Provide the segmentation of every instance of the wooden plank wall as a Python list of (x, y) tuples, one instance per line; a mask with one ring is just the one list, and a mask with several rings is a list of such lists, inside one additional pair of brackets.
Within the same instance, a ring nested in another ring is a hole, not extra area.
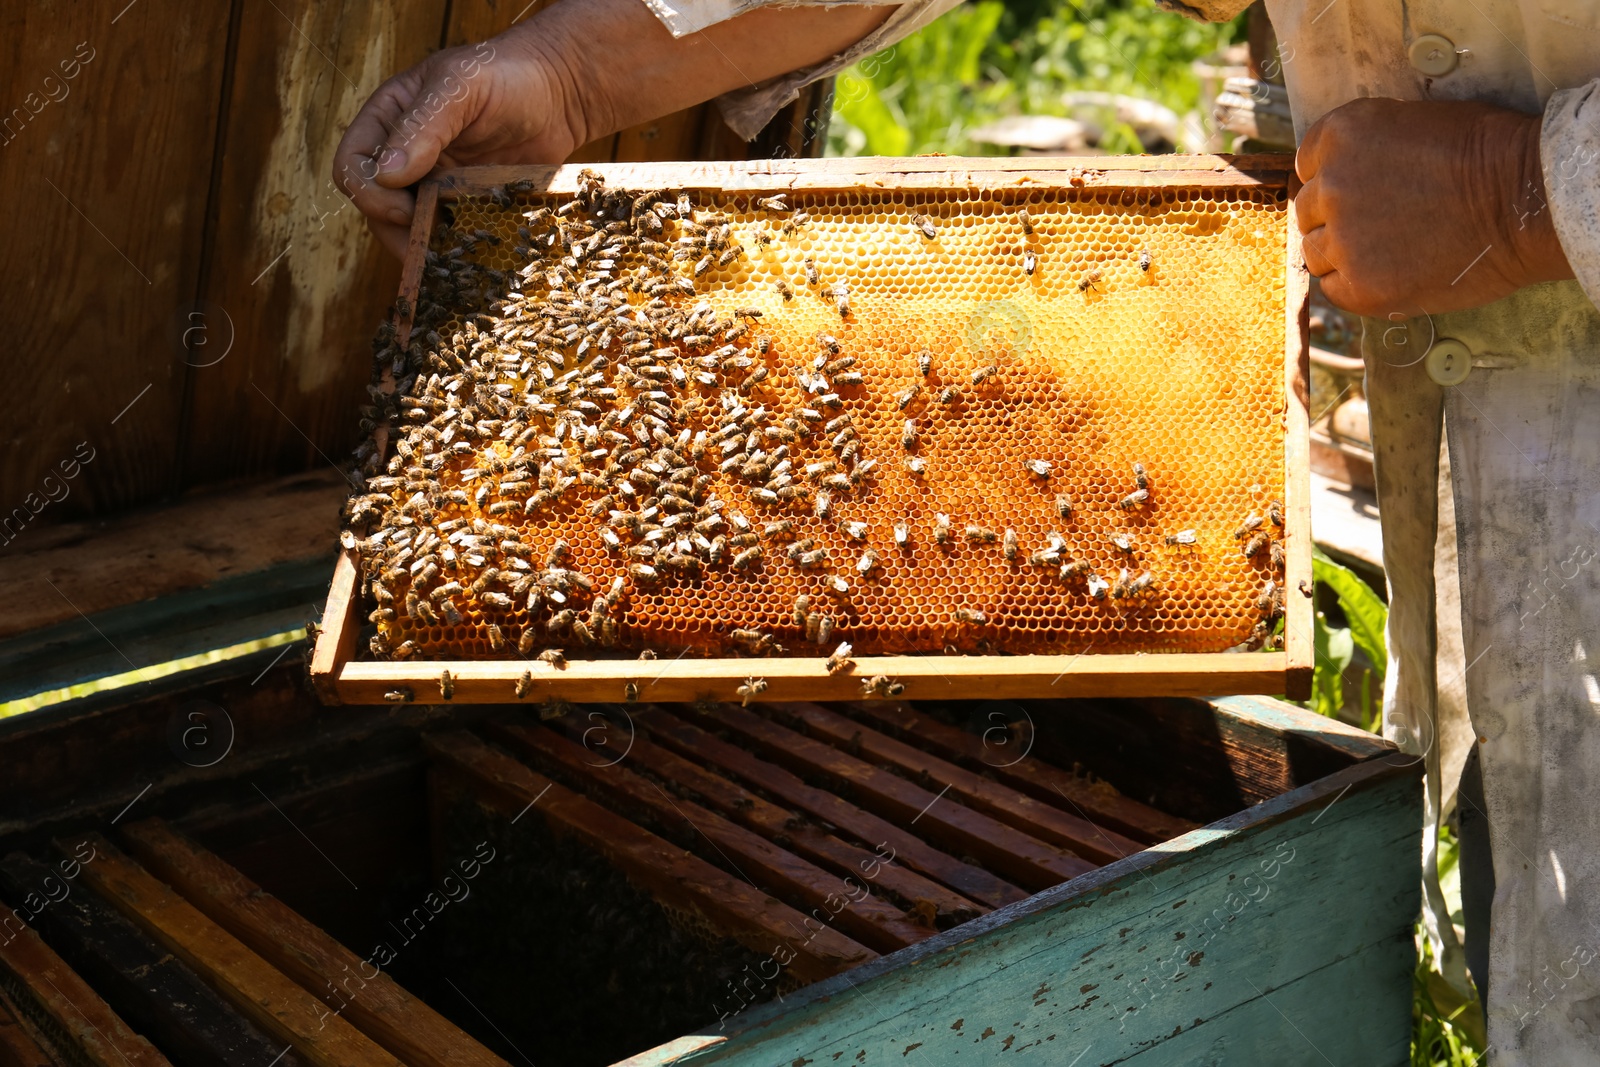
[[(479, 41), (546, 7), (547, 0), (247, 0), (195, 6), (172, 0), (38, 0), (0, 8), (0, 184), (13, 198), (0, 223), (0, 290), (7, 294), (12, 374), (0, 439), (0, 547), (34, 526), (88, 517), (174, 497), (197, 486), (329, 467), (349, 453), (368, 375), (368, 338), (398, 288), (398, 267), (367, 236), (359, 217), (328, 181), (332, 153), (347, 122), (381, 81), (440, 47)], [(800, 119), (828, 102), (821, 86), (774, 121), (771, 133), (745, 146), (707, 105), (610, 136), (580, 149), (573, 160), (709, 159), (801, 154), (807, 147)]]

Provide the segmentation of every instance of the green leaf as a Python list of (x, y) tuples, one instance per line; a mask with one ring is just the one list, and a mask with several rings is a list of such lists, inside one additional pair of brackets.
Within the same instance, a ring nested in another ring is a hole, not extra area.
[(1317, 612), (1314, 621), (1314, 664), (1311, 709), (1320, 714), (1330, 717), (1337, 717), (1343, 705), (1343, 672), (1351, 661), (1354, 648), (1350, 629), (1329, 627), (1323, 612)]
[(1372, 663), (1380, 676), (1387, 671), (1388, 656), (1384, 634), (1388, 609), (1376, 592), (1353, 571), (1334, 561), (1319, 549), (1313, 548), (1313, 572), (1315, 580), (1332, 588), (1350, 625), (1350, 632), (1356, 644)]

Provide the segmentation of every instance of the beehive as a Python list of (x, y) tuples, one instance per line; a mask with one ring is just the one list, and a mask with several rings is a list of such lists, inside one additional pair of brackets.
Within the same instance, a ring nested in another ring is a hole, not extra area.
[(950, 174), (937, 181), (882, 183), (705, 182), (701, 173), (592, 173), (458, 183), (434, 224), (415, 235), (415, 328), (380, 351), (380, 365), (401, 377), (347, 540), (362, 556), (377, 659), (529, 659), (551, 647), (567, 656), (826, 656), (842, 639), (860, 656), (931, 653), (1196, 654), (1275, 647), (1296, 545), (1286, 443), (1297, 400), (1291, 389), (1298, 299), (1285, 182), (1229, 175), (1055, 168), (1047, 182)]

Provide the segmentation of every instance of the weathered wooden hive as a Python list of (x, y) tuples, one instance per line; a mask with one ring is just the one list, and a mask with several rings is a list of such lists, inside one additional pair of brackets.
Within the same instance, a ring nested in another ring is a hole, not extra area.
[(993, 1062), (1315, 1062), (1406, 1063), (1420, 801), (1417, 767), (1378, 739), (1269, 699), (1036, 700), (1017, 703), (590, 705), (549, 720), (515, 707), (321, 708), (294, 661), (268, 666), (272, 653), (166, 680), (161, 693), (118, 705), (86, 703), (0, 723), (0, 756), (13, 771), (0, 788), (0, 1043), (13, 1063), (587, 1064)]

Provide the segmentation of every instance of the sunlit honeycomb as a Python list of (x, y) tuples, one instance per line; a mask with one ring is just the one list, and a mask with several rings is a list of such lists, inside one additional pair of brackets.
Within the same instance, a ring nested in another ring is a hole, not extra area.
[[(654, 336), (632, 356), (660, 380), (624, 376), (625, 343), (588, 322), (537, 344), (514, 325), (574, 318), (569, 304), (551, 311), (547, 271), (571, 254), (548, 217), (519, 234), (527, 210), (569, 200), (526, 193), (460, 200), (435, 235), (418, 314), (435, 307), (436, 348), (461, 347), (481, 381), (467, 381), (434, 355), (413, 381), (396, 433), (401, 448), (356, 532), (376, 610), (378, 655), (507, 658), (554, 646), (573, 656), (637, 650), (823, 655), (845, 639), (860, 653), (1217, 651), (1262, 641), (1280, 575), (1284, 462), (1285, 200), (1279, 189), (791, 193), (780, 211), (754, 196), (691, 192), (694, 220), (727, 219), (732, 256), (694, 276), (703, 251), (669, 263), (681, 289), (660, 298), (680, 315), (706, 301), (720, 324), (715, 335)], [(601, 272), (585, 298), (647, 265), (638, 246), (610, 255), (580, 247), (569, 282)], [(588, 580), (528, 609), (529, 582), (559, 539), (571, 548), (563, 566)], [(661, 441), (639, 442), (641, 397), (656, 389), (668, 441), (690, 472), (655, 460)], [(689, 483), (703, 477), (688, 517), (663, 535), (649, 532), (669, 514), (654, 482)], [(716, 446), (726, 402), (768, 415), (729, 452)], [(522, 312), (496, 304), (469, 315), (460, 296), (465, 282), (499, 296), (522, 271)], [(758, 500), (775, 475), (750, 449), (772, 455), (783, 445), (796, 492)], [(575, 481), (553, 501), (529, 502), (559, 456)], [(555, 352), (566, 381), (588, 391), (556, 397), (538, 368), (541, 352)], [(643, 557), (642, 535), (697, 561), (683, 572)], [(608, 523), (607, 511), (643, 512), (658, 509), (642, 531)], [(610, 222), (598, 196), (560, 224)], [(675, 250), (690, 229), (668, 217), (657, 239)], [(808, 392), (818, 361), (854, 360)], [(841, 445), (827, 424), (847, 417), (855, 436)], [(652, 297), (621, 286), (616, 297), (638, 308)], [(755, 544), (761, 559), (737, 570), (733, 560)], [(592, 607), (622, 579), (602, 621)], [(790, 558), (796, 539), (825, 555)], [(701, 540), (678, 538), (704, 515)], [(830, 493), (831, 508), (817, 516), (817, 491)], [(767, 524), (788, 521), (793, 530), (765, 536)], [(750, 328), (730, 342), (725, 328), (742, 321)], [(702, 431), (708, 444), (699, 460), (689, 454)], [(600, 354), (607, 366), (572, 373)], [(738, 515), (758, 536), (739, 538)]]

